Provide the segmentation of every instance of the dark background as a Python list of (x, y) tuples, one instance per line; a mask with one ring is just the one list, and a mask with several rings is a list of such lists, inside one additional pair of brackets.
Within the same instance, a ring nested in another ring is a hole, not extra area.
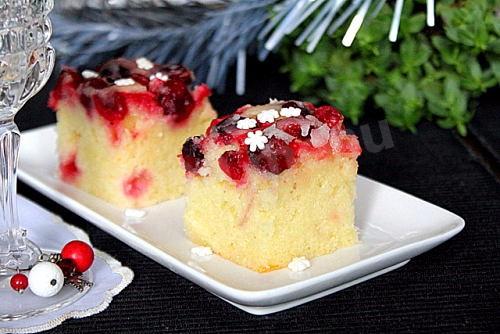
[[(500, 107), (499, 100), (500, 88), (488, 92), (479, 99), (476, 116), (470, 127), (469, 135), (464, 138), (451, 131), (441, 129), (427, 121), (420, 123), (417, 135), (391, 128), (394, 147), (377, 153), (364, 152), (359, 161), (361, 174), (397, 188), (452, 211), (466, 220), (465, 229), (450, 241), (412, 260), (402, 268), (348, 289), (284, 312), (266, 316), (254, 316), (237, 309), (151, 260), (25, 185), (20, 183), (19, 192), (89, 233), (94, 246), (110, 254), (135, 272), (135, 280), (115, 298), (107, 310), (89, 318), (68, 320), (50, 333), (117, 333), (197, 331), (223, 333), (264, 331), (281, 332), (331, 331), (350, 332), (500, 332), (500, 220)], [(246, 97), (234, 95), (234, 80), (230, 83), (226, 94), (212, 96), (214, 107), (221, 113), (227, 113), (246, 103), (264, 103), (271, 97), (282, 99), (297, 97), (290, 93), (287, 77), (279, 73), (279, 63), (275, 58), (263, 64), (251, 59), (247, 69), (249, 76)], [(44, 91), (31, 100), (17, 116), (18, 125), (23, 130), (55, 122), (55, 115), (45, 107), (48, 91), (54, 83), (54, 77)], [(377, 122), (383, 117), (381, 113), (370, 109), (370, 114), (361, 121), (370, 126), (376, 142), (380, 137)], [(359, 133), (359, 126), (349, 128)]]

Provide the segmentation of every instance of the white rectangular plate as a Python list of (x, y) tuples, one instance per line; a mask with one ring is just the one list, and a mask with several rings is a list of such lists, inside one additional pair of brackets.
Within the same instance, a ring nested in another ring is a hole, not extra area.
[(337, 291), (397, 268), (408, 260), (442, 243), (460, 232), (464, 226), (463, 219), (452, 213), (415, 197), (361, 176), (357, 179), (356, 225), (360, 234), (360, 244), (353, 247), (342, 249), (331, 254), (312, 259), (312, 267), (298, 274), (285, 269), (262, 274), (251, 271), (215, 255), (205, 259), (193, 257), (190, 252), (194, 244), (186, 238), (183, 228), (184, 199), (170, 201), (145, 209), (146, 216), (139, 220), (127, 219), (122, 210), (60, 181), (57, 176), (56, 134), (54, 125), (23, 132), (19, 166), (19, 178), (53, 200), (73, 211), (105, 231), (113, 235), (133, 248), (212, 293), (249, 312), (256, 314), (265, 314), (283, 310)]

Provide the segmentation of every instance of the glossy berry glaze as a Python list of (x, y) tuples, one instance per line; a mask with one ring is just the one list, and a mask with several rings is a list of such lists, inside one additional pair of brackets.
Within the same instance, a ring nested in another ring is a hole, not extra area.
[[(151, 68), (147, 69), (140, 68), (137, 61), (120, 58), (109, 61), (99, 67), (92, 77), (85, 77), (79, 72), (71, 68), (63, 68), (55, 88), (51, 93), (49, 101), (49, 107), (56, 111), (60, 102), (73, 103), (79, 101), (86, 110), (88, 117), (98, 115), (105, 120), (113, 143), (119, 143), (122, 126), (122, 122), (130, 111), (130, 106), (137, 106), (139, 111), (164, 118), (172, 126), (181, 126), (186, 123), (195, 108), (201, 104), (211, 93), (210, 89), (205, 85), (197, 86), (193, 91), (189, 88), (193, 79), (192, 72), (180, 65), (165, 65), (151, 64)], [(118, 83), (124, 79), (133, 84), (119, 86)]]
[[(230, 178), (239, 184), (245, 183), (247, 172), (250, 167), (263, 172), (277, 175), (290, 168), (296, 163), (304, 153), (319, 159), (323, 159), (335, 155), (357, 158), (362, 153), (357, 137), (346, 133), (343, 123), (343, 115), (337, 110), (330, 106), (316, 107), (309, 103), (294, 101), (274, 101), (266, 105), (260, 106), (252, 106), (248, 105), (240, 108), (235, 113), (213, 120), (204, 136), (190, 138), (185, 143), (182, 150), (182, 157), (187, 175), (197, 175), (200, 168), (204, 166), (206, 151), (212, 143), (218, 146), (231, 145), (232, 149), (224, 152), (218, 159), (219, 168)], [(251, 147), (253, 141), (256, 145), (261, 142), (261, 147)], [(268, 114), (275, 114), (270, 119)]]

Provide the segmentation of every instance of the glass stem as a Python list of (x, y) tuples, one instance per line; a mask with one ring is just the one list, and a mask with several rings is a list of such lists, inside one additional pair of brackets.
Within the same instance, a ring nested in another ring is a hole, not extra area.
[(12, 254), (24, 250), (26, 246), (23, 233), (19, 230), (19, 224), (17, 206), (17, 169), (20, 139), (20, 132), (12, 117), (0, 118), (0, 174), (1, 178), (0, 195), (1, 211), (0, 234), (3, 234), (7, 239), (7, 245), (8, 249), (4, 250), (0, 250), (0, 254), (4, 251)]

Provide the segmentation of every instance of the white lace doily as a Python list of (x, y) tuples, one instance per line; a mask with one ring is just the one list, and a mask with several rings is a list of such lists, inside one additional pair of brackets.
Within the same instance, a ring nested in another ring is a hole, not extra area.
[[(96, 257), (92, 269), (94, 277), (94, 286), (81, 298), (73, 304), (50, 313), (39, 315), (34, 317), (6, 322), (0, 322), (0, 333), (33, 333), (48, 330), (57, 326), (67, 319), (72, 318), (81, 318), (93, 315), (106, 309), (111, 302), (114, 296), (121, 292), (124, 288), (132, 282), (134, 274), (130, 268), (122, 266), (120, 262), (104, 252), (94, 249)], [(89, 238), (85, 232), (71, 225), (64, 223), (61, 219), (30, 201), (19, 196), (19, 211), (21, 226), (28, 230), (28, 236), (43, 249), (59, 249), (70, 240), (79, 239), (90, 243)]]

